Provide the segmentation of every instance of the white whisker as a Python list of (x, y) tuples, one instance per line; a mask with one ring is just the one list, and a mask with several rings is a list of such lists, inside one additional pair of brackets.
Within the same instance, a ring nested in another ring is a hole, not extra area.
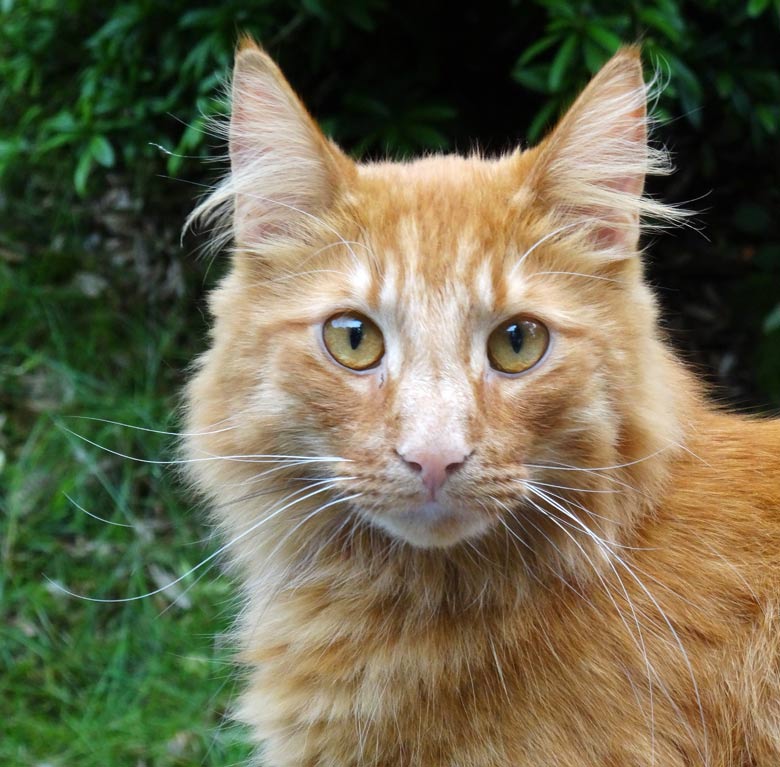
[[(624, 559), (615, 553), (611, 548), (612, 544), (596, 536), (576, 515), (571, 515), (582, 531), (592, 539), (605, 556), (611, 567), (613, 558), (623, 568), (650, 600), (669, 631), (687, 668), (692, 685), (698, 708), (704, 741), (704, 754), (699, 748), (699, 754), (705, 764), (708, 760), (707, 730), (703, 707), (698, 686), (690, 659), (678, 634), (668, 617), (654, 596)], [(671, 696), (667, 691), (668, 700), (674, 709), (681, 713)], [(694, 743), (696, 739), (688, 723), (689, 734)], [(555, 516), (547, 514), (548, 518), (555, 522)], [(529, 499), (532, 504), (544, 513), (545, 512)], [(560, 528), (569, 534), (564, 527)], [(658, 680), (660, 685), (660, 678), (656, 675)]]
[[(238, 427), (234, 425), (207, 431), (185, 432), (180, 432), (160, 430), (135, 425), (113, 420), (87, 416), (74, 415), (61, 417), (70, 419), (91, 421), (111, 425), (119, 426), (131, 430), (157, 434), (165, 436), (185, 437), (202, 436), (207, 436), (232, 430)], [(231, 419), (223, 419), (226, 421)]]
[(268, 516), (261, 519), (246, 530), (236, 536), (182, 575), (164, 586), (138, 596), (121, 598), (96, 598), (78, 594), (71, 591), (44, 575), (45, 579), (57, 590), (72, 597), (86, 601), (98, 603), (125, 603), (147, 598), (163, 592), (182, 581), (194, 572), (210, 562), (244, 538), (290, 507), (302, 501), (326, 491), (331, 488), (326, 486), (293, 501), (281, 507)]
[(642, 457), (625, 463), (598, 467), (583, 467), (567, 466), (566, 464), (554, 465), (526, 464), (524, 465), (530, 468), (571, 471), (596, 472), (615, 470), (635, 465), (646, 461), (656, 457), (667, 450), (681, 447), (676, 443), (670, 443), (647, 455)]
[[(578, 528), (585, 525), (571, 510), (564, 507), (560, 502), (553, 499), (550, 494), (545, 492), (538, 488), (527, 485), (528, 489), (536, 495), (544, 500), (563, 514), (568, 519), (574, 521)], [(609, 542), (601, 538), (592, 530), (588, 529), (588, 534), (592, 536), (600, 543), (610, 546), (614, 546), (630, 550), (647, 550), (642, 548), (629, 546), (615, 542)], [(596, 515), (591, 512), (584, 507), (580, 506), (581, 509), (590, 515), (611, 522), (608, 518)]]
[(613, 278), (609, 278), (604, 276), (582, 273), (566, 271), (540, 271), (526, 275), (529, 277), (533, 277), (546, 275), (550, 275), (573, 276), (586, 278), (621, 284), (626, 284), (624, 280), (620, 280)]
[(581, 227), (583, 222), (575, 221), (564, 225), (548, 233), (536, 241), (532, 246), (528, 248), (509, 272), (509, 277), (511, 278), (517, 269), (531, 253), (545, 242), (551, 239), (559, 234), (576, 226)]
[[(609, 567), (617, 578), (630, 609), (637, 632), (636, 637), (630, 628), (606, 581), (585, 549), (554, 515), (550, 514), (532, 500), (528, 499), (530, 504), (541, 514), (559, 527), (578, 548), (588, 562), (602, 587), (607, 597), (613, 606), (628, 635), (636, 644), (643, 658), (647, 675), (649, 701), (652, 763), (654, 763), (655, 739), (653, 692), (653, 678), (658, 676), (649, 659), (640, 621), (633, 603), (613, 563), (601, 547), (597, 545)], [(583, 524), (581, 528), (590, 536), (590, 530)]]
[(116, 451), (93, 441), (63, 426), (63, 429), (75, 437), (103, 451), (121, 458), (144, 464), (161, 465), (181, 465), (214, 461), (228, 461), (248, 463), (270, 463), (294, 460), (308, 463), (343, 462), (351, 462), (350, 459), (332, 456), (322, 457), (264, 454), (226, 455), (208, 455), (198, 458), (162, 460), (146, 459)]
[(79, 510), (88, 516), (93, 518), (103, 523), (113, 526), (125, 528), (134, 529), (134, 525), (115, 522), (101, 517), (87, 510), (73, 499), (67, 493), (63, 493), (64, 497), (74, 506)]
[(537, 486), (566, 490), (585, 493), (604, 494), (618, 494), (624, 491), (613, 489), (591, 489), (557, 484), (547, 483), (536, 480), (519, 479), (521, 480), (514, 480), (519, 483), (528, 483)]

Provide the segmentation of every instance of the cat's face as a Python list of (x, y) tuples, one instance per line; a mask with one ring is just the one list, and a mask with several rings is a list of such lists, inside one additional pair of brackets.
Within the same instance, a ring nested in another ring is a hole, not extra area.
[[(194, 455), (301, 456), (300, 463), (279, 468), (303, 480), (334, 479), (316, 503), (331, 520), (356, 516), (393, 538), (418, 547), (446, 547), (514, 525), (523, 506), (550, 502), (541, 497), (569, 467), (605, 467), (648, 447), (632, 409), (652, 388), (653, 366), (661, 363), (655, 337), (653, 302), (643, 284), (636, 249), (643, 177), (654, 159), (645, 146), (644, 86), (635, 53), (614, 59), (545, 145), (497, 160), (436, 156), (413, 163), (354, 165), (320, 136), (270, 61), (255, 48), (240, 53), (235, 77), (231, 149), (234, 174), (224, 194), (235, 196), (233, 269), (214, 296), (215, 342), (190, 390), (191, 425), (203, 435), (190, 440)], [(254, 479), (272, 483), (279, 475), (259, 476), (257, 465), (205, 466), (198, 479), (215, 499)], [(599, 477), (584, 474), (573, 484), (585, 491), (597, 489)]]

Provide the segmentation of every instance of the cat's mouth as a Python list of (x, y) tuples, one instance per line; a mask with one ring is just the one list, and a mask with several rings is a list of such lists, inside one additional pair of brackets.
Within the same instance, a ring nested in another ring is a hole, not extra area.
[(391, 513), (371, 514), (371, 521), (393, 536), (419, 548), (445, 548), (481, 534), (490, 526), (490, 518), (481, 510), (470, 510), (449, 504), (445, 501), (429, 500), (402, 511)]

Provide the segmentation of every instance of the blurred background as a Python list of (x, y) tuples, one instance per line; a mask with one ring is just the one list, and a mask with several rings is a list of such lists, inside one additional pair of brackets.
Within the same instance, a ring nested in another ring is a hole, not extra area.
[(189, 361), (205, 346), (204, 294), (224, 270), (224, 261), (198, 259), (192, 238), (180, 243), (180, 226), (197, 197), (220, 176), (225, 148), (204, 132), (206, 120), (227, 110), (220, 93), (239, 32), (250, 32), (269, 49), (326, 131), (357, 157), (405, 157), (429, 150), (498, 152), (539, 139), (587, 80), (622, 42), (642, 41), (648, 73), (665, 85), (655, 107), (655, 140), (670, 147), (679, 171), (669, 178), (651, 181), (651, 193), (696, 209), (700, 232), (674, 231), (648, 242), (647, 266), (664, 308), (664, 325), (673, 344), (710, 384), (714, 398), (747, 412), (769, 412), (780, 402), (780, 0), (593, 0), (490, 0), (461, 9), (452, 3), (378, 0), (273, 0), (88, 2), (84, 0), (0, 0), (0, 606), (0, 764), (45, 767), (220, 765), (240, 763), (249, 755), (239, 730), (221, 721), (236, 684), (223, 634), (235, 609), (230, 586), (210, 563), (162, 594), (130, 603), (100, 604), (67, 597), (57, 585), (96, 598), (125, 598), (165, 586), (214, 551), (201, 512), (175, 478), (174, 433), (179, 393)]

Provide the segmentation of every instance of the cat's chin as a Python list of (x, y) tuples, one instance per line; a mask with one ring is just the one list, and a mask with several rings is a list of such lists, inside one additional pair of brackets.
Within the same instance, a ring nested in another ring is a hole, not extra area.
[(445, 548), (453, 546), (465, 540), (479, 536), (490, 526), (490, 520), (482, 513), (456, 509), (435, 501), (429, 501), (406, 511), (390, 514), (372, 514), (371, 521), (392, 536), (418, 548)]

